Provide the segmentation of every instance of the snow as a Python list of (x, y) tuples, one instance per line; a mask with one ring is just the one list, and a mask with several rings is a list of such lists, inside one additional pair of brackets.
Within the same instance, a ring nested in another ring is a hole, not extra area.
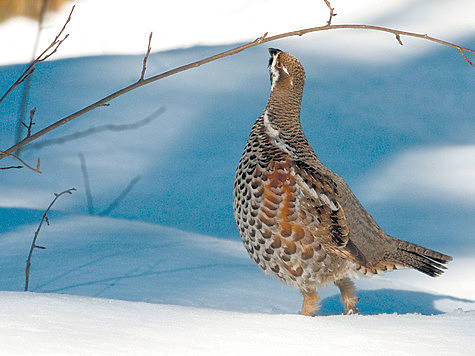
[[(363, 315), (341, 316), (343, 309), (335, 288), (322, 289), (322, 314), (326, 317), (308, 318), (298, 315), (301, 299), (298, 292), (263, 274), (250, 260), (240, 242), (193, 234), (152, 224), (102, 217), (78, 216), (58, 217), (52, 216), (50, 225), (41, 232), (38, 243), (47, 250), (36, 250), (33, 256), (30, 280), (31, 292), (14, 292), (22, 289), (25, 258), (34, 224), (3, 234), (0, 243), (0, 256), (3, 271), (0, 282), (4, 289), (13, 292), (0, 292), (0, 332), (1, 354), (30, 355), (55, 354), (139, 355), (148, 353), (173, 354), (218, 354), (222, 355), (255, 354), (269, 355), (304, 352), (317, 349), (323, 352), (366, 354), (383, 349), (389, 354), (417, 353), (423, 355), (463, 354), (475, 346), (475, 301), (461, 297), (465, 291), (448, 287), (455, 277), (469, 282), (474, 274), (473, 259), (455, 260), (446, 274), (424, 287), (418, 284), (416, 271), (399, 271), (407, 274), (405, 279), (397, 282), (391, 274), (357, 281), (360, 298), (359, 307)], [(475, 292), (473, 283), (465, 283), (467, 296)], [(438, 285), (442, 292), (432, 292), (428, 289)]]
[[(474, 312), (458, 312), (430, 317), (421, 315), (335, 316), (312, 319), (294, 315), (253, 314), (169, 305), (163, 305), (71, 296), (1, 292), (0, 312), (3, 320), (0, 329), (0, 340), (3, 354), (28, 355), (82, 355), (86, 354), (105, 355), (140, 355), (151, 354), (184, 355), (188, 354), (199, 355), (272, 355), (299, 354), (307, 352), (365, 355), (384, 351), (389, 355), (413, 354), (424, 355), (462, 355), (475, 346), (473, 338)], [(18, 342), (19, 338), (28, 342)]]
[[(409, 186), (412, 191), (417, 192), (416, 199), (432, 198), (432, 191), (438, 191), (438, 199), (458, 202), (462, 201), (471, 206), (475, 205), (475, 161), (475, 145), (458, 145), (460, 146), (427, 147), (416, 149), (402, 153), (382, 167), (375, 168), (376, 173), (369, 173), (371, 190), (368, 194), (368, 198), (377, 201), (391, 199), (407, 199), (405, 191)], [(407, 174), (397, 174), (403, 171)]]
[[(475, 271), (473, 123), (475, 81), (473, 71), (456, 50), (405, 38), (403, 48), (388, 34), (335, 31), (279, 41), (272, 45), (297, 55), (307, 72), (301, 119), (308, 139), (324, 163), (342, 176), (381, 226), (390, 234), (454, 256), (443, 276), (434, 279), (408, 269), (357, 281), (360, 315), (341, 316), (343, 309), (336, 287), (321, 289), (322, 317), (308, 318), (298, 316), (302, 298), (299, 292), (262, 273), (248, 256), (238, 236), (232, 216), (231, 191), (235, 169), (253, 121), (264, 109), (269, 89), (266, 46), (261, 46), (136, 90), (44, 136), (47, 140), (105, 124), (128, 124), (142, 119), (163, 106), (167, 110), (145, 127), (124, 132), (104, 132), (63, 144), (22, 150), (22, 158), (31, 163), (40, 156), (42, 175), (25, 170), (0, 171), (0, 355), (263, 354), (377, 354), (469, 355), (475, 347)], [(176, 2), (137, 1), (79, 0), (69, 28), (70, 37), (50, 60), (40, 64), (32, 77), (28, 111), (37, 106), (35, 131), (139, 79), (148, 32), (155, 31), (146, 74), (156, 74), (249, 41), (269, 30), (269, 34), (324, 24), (329, 13), (321, 1), (289, 1)], [(370, 23), (432, 34), (471, 48), (475, 47), (474, 1), (413, 0), (367, 1), (332, 0), (338, 14), (334, 22)], [(0, 94), (17, 78), (30, 58), (36, 24), (26, 19), (13, 19), (0, 25)], [(86, 158), (96, 213), (106, 208), (135, 176), (141, 177), (138, 183), (110, 216), (88, 216), (78, 152)], [(28, 294), (23, 292), (25, 262), (33, 234), (53, 195), (73, 186), (79, 191), (59, 199), (49, 215), (50, 226), (44, 225), (37, 241), (46, 250), (34, 250)], [(0, 150), (12, 145), (21, 91), (18, 87), (0, 106)], [(59, 13), (47, 16), (40, 49), (56, 35), (70, 10), (70, 2)], [(17, 163), (4, 158), (2, 166)]]
[[(71, 35), (54, 58), (74, 57), (88, 55), (123, 54), (143, 54), (146, 48), (149, 33), (154, 32), (153, 47), (154, 51), (205, 45), (226, 44), (253, 40), (267, 32), (271, 35), (325, 24), (328, 18), (328, 9), (322, 0), (293, 0), (290, 5), (289, 0), (270, 0), (254, 1), (240, 0), (230, 1), (208, 0), (196, 1), (182, 0), (163, 2), (144, 0), (135, 0), (132, 6), (128, 0), (80, 0), (66, 3), (59, 13), (47, 15), (41, 36), (39, 48), (46, 48), (63, 25), (71, 10), (72, 4), (77, 5), (67, 31)], [(398, 27), (404, 30), (427, 33), (441, 36), (448, 40), (470, 36), (474, 33), (475, 27), (472, 15), (475, 11), (475, 3), (470, 0), (433, 0), (429, 2), (417, 0), (394, 0), (382, 2), (378, 0), (355, 1), (351, 0), (334, 0), (330, 3), (336, 10), (335, 23), (362, 23)], [(0, 64), (27, 62), (30, 58), (38, 25), (31, 19), (12, 19), (0, 25), (0, 46), (2, 53)], [(344, 35), (327, 33), (318, 36), (326, 45), (326, 52), (363, 58), (367, 61), (375, 57), (372, 52), (357, 50), (362, 46), (375, 50), (390, 51), (395, 49), (387, 35), (367, 33), (363, 37), (353, 33)], [(424, 42), (407, 50), (413, 55), (427, 50)], [(404, 55), (398, 48), (399, 58)]]
[[(240, 242), (192, 234), (156, 225), (115, 219), (84, 216), (53, 217), (37, 242), (47, 250), (36, 250), (32, 260), (31, 292), (0, 292), (0, 332), (1, 354), (30, 355), (90, 354), (105, 355), (137, 355), (152, 353), (176, 355), (193, 354), (212, 354), (227, 355), (250, 354), (273, 355), (311, 351), (364, 354), (385, 350), (388, 354), (409, 354), (434, 355), (463, 354), (475, 346), (475, 301), (454, 297), (461, 292), (450, 288), (450, 296), (425, 290), (413, 280), (417, 272), (409, 271), (404, 281), (398, 282), (387, 275), (358, 281), (361, 315), (341, 316), (342, 307), (335, 290), (331, 288), (322, 291), (324, 317), (310, 318), (299, 316), (300, 296), (296, 291), (263, 274), (249, 259)], [(33, 224), (2, 235), (0, 246), (2, 269), (1, 284), (5, 290), (21, 290), (25, 258)], [(445, 286), (457, 276), (469, 281), (474, 272), (472, 260), (460, 261), (456, 260), (446, 274), (436, 281)], [(472, 283), (468, 292), (475, 293)]]

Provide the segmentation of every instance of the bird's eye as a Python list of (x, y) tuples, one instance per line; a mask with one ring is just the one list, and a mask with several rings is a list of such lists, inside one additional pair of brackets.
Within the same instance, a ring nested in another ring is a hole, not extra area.
[(275, 68), (279, 68), (279, 69), (283, 67), (283, 66), (282, 62), (278, 61), (277, 61), (275, 66), (277, 67)]

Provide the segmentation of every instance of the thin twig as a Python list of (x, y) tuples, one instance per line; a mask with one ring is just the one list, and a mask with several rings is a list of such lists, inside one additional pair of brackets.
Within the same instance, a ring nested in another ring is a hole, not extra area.
[(159, 115), (163, 114), (166, 110), (164, 105), (150, 115), (140, 120), (133, 123), (127, 124), (108, 124), (90, 128), (85, 130), (76, 132), (72, 134), (35, 143), (32, 144), (27, 147), (29, 149), (40, 148), (51, 145), (60, 144), (74, 140), (82, 138), (95, 134), (106, 131), (119, 131), (134, 130), (146, 125), (157, 118)]
[(92, 192), (91, 194), (90, 182), (86, 164), (86, 161), (84, 155), (80, 151), (79, 156), (81, 164), (81, 171), (82, 171), (85, 188), (86, 199), (88, 208), (88, 212), (90, 215), (94, 215), (94, 210)]
[(148, 41), (148, 46), (146, 54), (143, 60), (142, 70), (141, 75), (139, 81), (145, 80), (144, 79), (144, 78), (146, 70), (146, 66), (149, 55), (151, 51), (151, 43), (153, 32), (150, 32), (149, 38)]
[(328, 8), (329, 10), (329, 19), (327, 21), (327, 26), (330, 26), (332, 21), (332, 18), (338, 14), (334, 13), (334, 8), (332, 8), (329, 0), (323, 0)]
[[(0, 103), (4, 100), (7, 95), (20, 84), (28, 77), (32, 74), (35, 69), (36, 64), (40, 62), (44, 61), (56, 52), (60, 45), (68, 38), (69, 34), (66, 34), (61, 40), (60, 38), (69, 22), (70, 22), (73, 11), (74, 11), (75, 5), (73, 5), (70, 13), (65, 23), (62, 28), (58, 34), (48, 47), (34, 60), (30, 64), (26, 69), (15, 82), (3, 95), (0, 99)], [(53, 50), (49, 53), (47, 52)]]
[[(37, 166), (38, 167), (34, 168), (27, 164), (21, 159), (15, 155), (7, 152), (1, 151), (0, 152), (0, 159), (7, 156), (12, 157), (19, 161), (20, 162), (26, 167), (35, 172), (41, 174), (41, 171), (39, 170), (40, 164), (40, 158), (38, 158), (37, 162)], [(1, 169), (20, 168), (24, 167), (22, 166), (15, 166), (13, 167), (8, 167), (0, 168)]]
[(26, 128), (27, 128), (27, 137), (31, 136), (31, 129), (34, 124), (35, 126), (35, 123), (33, 121), (34, 115), (36, 111), (36, 107), (30, 111), (30, 120), (28, 125), (26, 125), (22, 120), (21, 124)]
[(120, 203), (127, 195), (137, 183), (141, 178), (141, 176), (135, 176), (137, 177), (133, 178), (127, 186), (112, 203), (108, 207), (98, 214), (100, 216), (105, 216), (110, 214)]
[(458, 49), (460, 53), (467, 62), (473, 67), (475, 66), (466, 56), (464, 53), (462, 48), (458, 48)]
[(396, 39), (401, 46), (403, 46), (403, 44), (399, 34), (394, 35), (396, 36)]
[(24, 167), (22, 166), (8, 166), (6, 167), (0, 167), (0, 170), (17, 169), (20, 169)]
[[(454, 48), (460, 51), (475, 53), (475, 50), (467, 48), (423, 34), (409, 32), (377, 26), (352, 24), (343, 24), (341, 25), (335, 25), (315, 27), (288, 32), (276, 35), (270, 37), (262, 36), (251, 42), (186, 65), (181, 66), (165, 72), (145, 79), (137, 82), (115, 92), (80, 110), (62, 119), (55, 122), (49, 126), (7, 149), (5, 152), (12, 152), (37, 139), (45, 134), (94, 109), (101, 106), (126, 93), (137, 88), (176, 74), (197, 67), (224, 57), (236, 54), (255, 46), (280, 39), (295, 36), (301, 36), (308, 33), (340, 29), (355, 29), (379, 31), (411, 37), (415, 37), (434, 42)], [(0, 160), (5, 157), (0, 155)]]
[(49, 211), (59, 197), (64, 194), (73, 194), (71, 193), (77, 189), (71, 188), (58, 194), (54, 193), (55, 197), (46, 210), (42, 218), (36, 231), (35, 232), (33, 240), (30, 249), (26, 264), (25, 275), (25, 286), (24, 291), (28, 291), (29, 281), (29, 277), (31, 265), (31, 260), (33, 252), (35, 248), (41, 249), (45, 249), (45, 247), (36, 245), (38, 235), (44, 221), (49, 225), (49, 221), (47, 215)]
[[(23, 87), (23, 91), (18, 118), (17, 130), (16, 135), (15, 142), (19, 142), (22, 137), (22, 130), (25, 125), (24, 120), (29, 97), (30, 87), (33, 70), (32, 69), (26, 77), (25, 83)], [(43, 27), (44, 18), (48, 4), (48, 0), (43, 0), (42, 3), (37, 29), (36, 38), (31, 55), (30, 63), (34, 62), (38, 47)], [(20, 150), (17, 150), (16, 154), (20, 157)], [(30, 125), (29, 136), (31, 135), (31, 127)], [(30, 114), (30, 120), (31, 118), (31, 112)], [(31, 119), (30, 124), (31, 126)]]

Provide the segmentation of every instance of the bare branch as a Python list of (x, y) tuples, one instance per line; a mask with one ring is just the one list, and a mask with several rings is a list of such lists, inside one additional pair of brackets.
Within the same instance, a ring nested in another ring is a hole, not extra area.
[(398, 33), (394, 36), (396, 36), (396, 39), (401, 46), (403, 45), (402, 41), (399, 34)]
[[(37, 57), (30, 64), (27, 68), (20, 76), (15, 82), (3, 95), (0, 99), (0, 104), (4, 100), (7, 95), (20, 84), (28, 77), (32, 74), (35, 69), (36, 64), (40, 62), (44, 61), (57, 51), (58, 48), (70, 34), (66, 34), (63, 39), (59, 39), (62, 35), (66, 27), (70, 21), (73, 12), (76, 5), (73, 6), (67, 20), (58, 34), (48, 47)], [(53, 49), (50, 53), (47, 52)]]
[(323, 0), (328, 8), (329, 10), (329, 18), (327, 22), (327, 26), (330, 26), (332, 21), (332, 18), (338, 14), (334, 13), (334, 8), (332, 8), (329, 0)]
[(84, 157), (83, 153), (79, 153), (79, 157), (81, 162), (81, 169), (83, 176), (85, 187), (86, 199), (88, 208), (88, 212), (90, 215), (94, 215), (94, 212), (93, 199), (90, 186), (90, 182), (86, 164), (85, 155)]
[(28, 291), (29, 281), (29, 277), (31, 265), (31, 260), (33, 252), (35, 248), (41, 249), (45, 249), (45, 247), (36, 245), (36, 241), (40, 230), (44, 221), (46, 221), (49, 226), (49, 220), (48, 222), (47, 214), (58, 198), (64, 194), (73, 194), (71, 193), (77, 189), (71, 188), (58, 194), (54, 193), (55, 197), (48, 207), (44, 213), (42, 218), (36, 231), (35, 232), (33, 240), (30, 249), (26, 264), (25, 275), (25, 286), (24, 291)]
[[(463, 51), (475, 53), (475, 50), (467, 48), (423, 34), (409, 32), (377, 26), (368, 25), (346, 24), (335, 25), (315, 27), (288, 32), (268, 37), (264, 35), (251, 42), (200, 60), (192, 63), (187, 64), (137, 82), (117, 91), (82, 109), (54, 123), (29, 137), (24, 139), (6, 150), (8, 153), (13, 152), (19, 148), (35, 140), (49, 132), (90, 111), (105, 104), (118, 97), (130, 91), (140, 87), (187, 70), (195, 68), (218, 59), (239, 53), (249, 48), (265, 43), (288, 37), (297, 36), (301, 36), (308, 33), (340, 29), (350, 29), (371, 30), (391, 33), (395, 35), (413, 37), (419, 38), (437, 43), (457, 49), (463, 54)], [(0, 156), (0, 160), (4, 157), (5, 156)]]
[(141, 75), (139, 81), (140, 81), (144, 80), (144, 76), (146, 71), (146, 66), (149, 55), (151, 51), (151, 43), (153, 32), (150, 32), (148, 43), (148, 46), (146, 54), (143, 60), (143, 63)]
[(30, 120), (28, 125), (27, 125), (23, 122), (21, 122), (24, 127), (27, 128), (27, 137), (31, 136), (31, 129), (34, 124), (35, 126), (35, 123), (33, 121), (34, 115), (36, 111), (36, 107), (30, 111)]
[(0, 170), (17, 169), (20, 169), (24, 167), (22, 166), (8, 166), (6, 167), (0, 167)]
[[(458, 48), (458, 49), (460, 53), (467, 62), (473, 67), (474, 67), (474, 64), (468, 59), (464, 53), (464, 50), (468, 50), (466, 49)], [(471, 50), (470, 52), (472, 52)]]
[(127, 186), (119, 195), (109, 206), (109, 207), (105, 209), (97, 215), (102, 216), (109, 215), (120, 203), (127, 195), (137, 183), (141, 178), (140, 176), (135, 176), (137, 177), (133, 178)]
[[(25, 126), (24, 121), (26, 108), (27, 106), (30, 89), (32, 75), (34, 68), (32, 68), (26, 77), (26, 80), (24, 81), (22, 97), (18, 119), (18, 122), (15, 143), (19, 142), (22, 138), (22, 128)], [(37, 50), (39, 45), (45, 15), (48, 4), (48, 0), (42, 0), (41, 10), (37, 26), (37, 30), (36, 37), (31, 56), (30, 64), (34, 61), (37, 54)], [(19, 157), (20, 155), (21, 148), (15, 152)], [(30, 128), (28, 137), (31, 134), (31, 128)], [(30, 122), (31, 125), (31, 119)]]
[[(19, 161), (20, 162), (26, 167), (35, 172), (41, 174), (41, 171), (39, 170), (40, 164), (40, 158), (38, 158), (37, 163), (37, 167), (35, 168), (32, 167), (27, 164), (21, 159), (13, 154), (7, 152), (1, 151), (0, 152), (0, 159), (7, 156), (12, 157)], [(24, 167), (22, 166), (16, 166), (14, 167), (8, 167), (0, 168), (1, 169), (20, 168)]]
[(135, 122), (128, 124), (108, 124), (90, 128), (86, 130), (76, 132), (72, 134), (35, 143), (32, 144), (27, 147), (28, 149), (41, 148), (46, 146), (58, 144), (62, 144), (69, 141), (75, 140), (89, 136), (95, 134), (106, 131), (119, 131), (134, 130), (146, 125), (157, 118), (157, 117), (165, 112), (166, 108), (163, 106), (145, 118)]

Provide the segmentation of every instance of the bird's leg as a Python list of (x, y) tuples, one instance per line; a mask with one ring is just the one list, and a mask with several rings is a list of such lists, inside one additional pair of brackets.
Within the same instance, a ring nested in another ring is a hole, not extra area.
[(356, 297), (356, 291), (353, 282), (348, 278), (343, 278), (336, 281), (335, 285), (339, 288), (345, 309), (345, 315), (353, 313), (359, 313), (359, 311), (354, 304), (360, 300), (360, 298)]
[(315, 312), (316, 312), (321, 308), (318, 304), (319, 298), (318, 294), (314, 291), (308, 292), (302, 291), (302, 294), (304, 298), (302, 307), (301, 314), (307, 316), (315, 316)]

